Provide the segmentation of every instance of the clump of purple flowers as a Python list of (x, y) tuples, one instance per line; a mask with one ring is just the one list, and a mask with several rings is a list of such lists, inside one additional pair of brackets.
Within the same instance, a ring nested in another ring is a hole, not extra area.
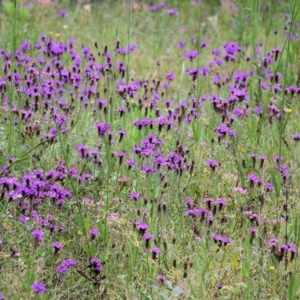
[(73, 259), (69, 258), (65, 260), (57, 267), (57, 272), (60, 274), (66, 274), (70, 268), (75, 268), (77, 265), (76, 261)]

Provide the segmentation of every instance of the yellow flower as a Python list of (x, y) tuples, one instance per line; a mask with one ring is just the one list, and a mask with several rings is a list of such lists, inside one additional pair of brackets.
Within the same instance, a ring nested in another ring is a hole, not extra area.
[(272, 265), (273, 266), (269, 266), (269, 268), (271, 271), (275, 270), (275, 267)]
[(55, 37), (58, 38), (62, 35), (59, 33), (55, 33)]
[(290, 113), (294, 110), (287, 108), (286, 108), (283, 110), (287, 113)]

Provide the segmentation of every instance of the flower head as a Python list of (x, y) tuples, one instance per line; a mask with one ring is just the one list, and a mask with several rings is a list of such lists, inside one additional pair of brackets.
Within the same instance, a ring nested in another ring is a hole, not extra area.
[(183, 55), (183, 58), (189, 59), (191, 61), (198, 56), (198, 52), (196, 50), (192, 50), (192, 51), (185, 52)]
[(34, 230), (31, 234), (32, 236), (35, 240), (37, 245), (41, 244), (43, 240), (44, 234), (44, 232), (42, 230), (38, 229)]
[(34, 282), (31, 286), (32, 290), (36, 293), (39, 294), (43, 294), (44, 292), (45, 294), (46, 288), (44, 284), (40, 282)]
[(99, 137), (100, 136), (102, 136), (108, 132), (108, 130), (112, 127), (109, 124), (105, 123), (96, 123), (95, 126), (96, 130), (97, 129)]
[(52, 246), (54, 249), (55, 253), (57, 253), (62, 250), (63, 247), (61, 243), (59, 242), (54, 242), (53, 241)]
[(59, 11), (59, 16), (61, 17), (65, 17), (67, 14), (68, 13), (64, 10), (60, 10), (62, 11)]

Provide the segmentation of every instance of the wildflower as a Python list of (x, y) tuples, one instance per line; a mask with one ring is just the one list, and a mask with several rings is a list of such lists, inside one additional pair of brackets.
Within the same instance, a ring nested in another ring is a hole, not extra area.
[(167, 73), (166, 75), (166, 79), (169, 81), (173, 81), (175, 78), (174, 74), (172, 73)]
[(219, 209), (220, 211), (223, 207), (223, 206), (227, 205), (227, 201), (225, 199), (221, 198), (217, 198), (215, 202), (214, 203), (215, 205), (219, 205)]
[(91, 258), (90, 260), (90, 264), (89, 266), (94, 273), (98, 274), (103, 270), (103, 266), (99, 258)]
[(182, 41), (179, 41), (177, 45), (178, 48), (181, 49), (185, 47), (186, 46), (186, 42)]
[(274, 269), (276, 268), (272, 265), (268, 267), (270, 268), (269, 269), (272, 271), (276, 270)]
[(229, 243), (231, 243), (231, 239), (227, 237), (223, 237), (218, 235), (213, 235), (212, 238), (215, 243), (218, 243), (219, 247), (223, 245), (225, 246)]
[(207, 43), (204, 41), (200, 41), (200, 48), (206, 48), (207, 47)]
[(119, 165), (121, 165), (124, 157), (126, 156), (126, 153), (123, 151), (121, 151), (117, 153), (117, 155), (119, 159)]
[(169, 8), (171, 9), (167, 9), (166, 12), (168, 15), (177, 15), (178, 14), (178, 10), (175, 8)]
[(34, 282), (31, 286), (32, 290), (36, 293), (39, 294), (43, 294), (44, 292), (45, 294), (46, 288), (44, 284), (40, 282)]
[(152, 257), (153, 259), (157, 259), (158, 258), (158, 254), (162, 251), (157, 247), (152, 247), (150, 250), (151, 254), (152, 252)]
[(192, 199), (191, 198), (187, 198), (185, 201), (187, 206), (189, 209), (192, 208), (192, 207), (194, 203)]
[(212, 159), (208, 159), (206, 162), (207, 165), (214, 171), (215, 171), (215, 168), (220, 166), (220, 164), (216, 161)]
[(192, 50), (192, 51), (185, 52), (183, 55), (183, 58), (189, 59), (191, 61), (198, 56), (198, 52), (196, 50)]
[(220, 56), (221, 55), (221, 51), (219, 49), (215, 49), (211, 52), (216, 56)]
[(164, 276), (164, 275), (161, 274), (157, 276), (158, 281), (158, 285), (159, 284), (165, 285), (167, 281), (166, 280)]
[(105, 123), (96, 123), (95, 126), (96, 130), (97, 129), (99, 137), (100, 136), (102, 136), (107, 133), (111, 126), (109, 124)]
[(274, 245), (278, 243), (278, 239), (274, 238), (270, 238), (272, 239), (267, 240), (267, 243), (270, 245)]
[(133, 190), (130, 194), (130, 198), (133, 200), (139, 200), (137, 199), (141, 196), (140, 195), (138, 192), (134, 191)]
[(293, 140), (296, 141), (300, 141), (300, 134), (297, 133), (293, 135)]
[(208, 210), (211, 210), (211, 206), (214, 201), (214, 199), (212, 198), (204, 198), (204, 201), (207, 205)]
[(266, 191), (269, 192), (273, 190), (274, 190), (274, 185), (271, 183), (266, 183), (265, 186)]
[(42, 243), (44, 234), (42, 230), (38, 229), (37, 229), (35, 230), (31, 233), (31, 234), (33, 238), (34, 238), (37, 245), (41, 244)]
[(144, 233), (146, 234), (143, 234), (142, 238), (145, 239), (146, 242), (145, 247), (148, 248), (149, 248), (149, 244), (150, 240), (154, 238), (154, 236), (149, 233)]
[(59, 16), (61, 17), (65, 17), (67, 14), (68, 13), (64, 10), (60, 10), (62, 11), (59, 11)]
[(92, 241), (93, 240), (97, 237), (98, 237), (100, 233), (99, 232), (96, 228), (93, 228), (89, 230), (89, 234)]
[(149, 226), (148, 224), (143, 222), (144, 221), (138, 220), (140, 221), (135, 222), (135, 225), (139, 231), (140, 235), (143, 235), (148, 228), (149, 230)]
[(126, 164), (128, 167), (128, 169), (130, 169), (135, 166), (135, 162), (132, 160), (128, 160), (127, 159)]
[(254, 184), (258, 183), (259, 179), (257, 175), (253, 173), (249, 174), (247, 178), (250, 183), (250, 187), (253, 187), (254, 185)]
[(127, 135), (126, 131), (122, 130), (120, 130), (118, 131), (119, 137), (119, 144), (123, 139), (123, 137)]
[(261, 106), (257, 106), (253, 108), (253, 112), (258, 115), (262, 115), (263, 111), (263, 108)]
[(56, 268), (58, 269), (56, 269), (59, 274), (63, 274), (67, 273), (70, 268), (75, 268), (77, 265), (76, 261), (70, 258), (69, 258), (65, 260)]
[(251, 234), (251, 241), (254, 239), (258, 231), (258, 229), (256, 228), (250, 228), (250, 230), (249, 230)]
[(52, 246), (54, 249), (56, 255), (59, 251), (61, 251), (63, 247), (61, 243), (59, 242), (54, 242), (53, 241)]

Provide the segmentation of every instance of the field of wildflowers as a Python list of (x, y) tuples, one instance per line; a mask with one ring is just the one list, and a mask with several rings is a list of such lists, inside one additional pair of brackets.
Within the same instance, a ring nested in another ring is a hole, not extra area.
[(0, 300), (41, 299), (87, 299), (300, 299), (300, 273), (298, 252), (300, 241), (300, 165), (298, 148), (300, 144), (300, 3), (296, 0), (285, 1), (197, 0), (155, 2), (126, 0), (112, 1), (65, 1), (35, 0), (29, 1), (5, 0), (0, 3), (0, 245)]

